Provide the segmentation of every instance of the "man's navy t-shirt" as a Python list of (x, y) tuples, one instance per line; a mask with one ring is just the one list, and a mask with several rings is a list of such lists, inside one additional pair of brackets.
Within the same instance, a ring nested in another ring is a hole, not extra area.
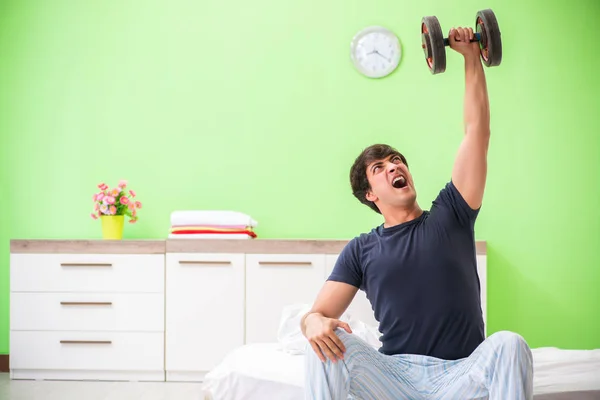
[(379, 351), (385, 354), (417, 354), (452, 360), (467, 357), (484, 339), (484, 326), (480, 298), (480, 284), (477, 272), (474, 226), (479, 210), (472, 210), (450, 180), (433, 202), (430, 211), (425, 211), (416, 219), (387, 228), (381, 225), (352, 239), (342, 251), (328, 280), (344, 282), (364, 290), (373, 307), (375, 317), (380, 324), (382, 346)]

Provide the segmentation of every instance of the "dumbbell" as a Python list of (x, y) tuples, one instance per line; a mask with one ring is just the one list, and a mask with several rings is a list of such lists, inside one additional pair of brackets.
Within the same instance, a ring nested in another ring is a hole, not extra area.
[[(496, 17), (494, 13), (491, 9), (477, 11), (476, 18), (476, 31), (471, 42), (479, 41), (481, 59), (486, 67), (496, 66), (500, 65), (502, 58), (502, 50), (501, 35)], [(444, 38), (438, 18), (434, 16), (427, 16), (422, 18), (421, 27), (422, 46), (427, 64), (432, 74), (436, 74), (444, 72), (446, 68), (446, 59), (445, 46), (449, 46), (449, 38)]]

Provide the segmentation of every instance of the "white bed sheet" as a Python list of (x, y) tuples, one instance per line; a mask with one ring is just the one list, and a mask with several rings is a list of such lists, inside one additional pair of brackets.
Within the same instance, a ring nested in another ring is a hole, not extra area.
[(300, 354), (293, 355), (283, 350), (281, 345), (277, 343), (263, 343), (245, 345), (236, 349), (227, 355), (221, 363), (206, 375), (203, 387), (206, 400), (263, 400), (267, 399), (290, 400), (304, 400), (303, 384), (304, 376), (304, 355)]
[(600, 390), (600, 349), (590, 350), (569, 350), (550, 347), (533, 349), (532, 350), (534, 361), (534, 394), (557, 393), (559, 392)]
[[(240, 347), (233, 351), (214, 369), (206, 377), (203, 387), (205, 400), (263, 400), (267, 399), (290, 400), (304, 400), (303, 386), (304, 382), (304, 356), (300, 354), (289, 354), (280, 343), (265, 343), (263, 344), (251, 344)], [(600, 390), (600, 350), (564, 350), (556, 348), (540, 348), (532, 350), (534, 361), (534, 395), (582, 390)]]

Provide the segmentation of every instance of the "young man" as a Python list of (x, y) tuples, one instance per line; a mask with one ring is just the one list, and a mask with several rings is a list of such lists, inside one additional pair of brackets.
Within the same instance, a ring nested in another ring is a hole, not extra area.
[[(310, 312), (302, 318), (301, 328), (310, 345), (306, 355), (306, 399), (316, 400), (359, 399), (395, 400), (438, 399), (490, 399), (495, 400), (532, 399), (532, 353), (522, 337), (512, 332), (498, 332), (485, 339), (475, 253), (474, 224), (482, 203), (487, 171), (487, 153), (490, 134), (488, 94), (477, 42), (471, 43), (473, 29), (457, 28), (450, 31), (450, 47), (464, 56), (466, 87), (464, 102), (465, 135), (458, 151), (450, 180), (434, 200), (430, 211), (422, 210), (416, 200), (415, 186), (405, 157), (390, 146), (374, 145), (364, 150), (351, 168), (350, 178), (354, 196), (383, 216), (383, 224), (351, 240), (341, 253), (332, 273), (319, 294)], [(380, 325), (382, 346), (378, 351), (354, 335), (347, 323), (339, 320), (359, 289), (366, 291)]]

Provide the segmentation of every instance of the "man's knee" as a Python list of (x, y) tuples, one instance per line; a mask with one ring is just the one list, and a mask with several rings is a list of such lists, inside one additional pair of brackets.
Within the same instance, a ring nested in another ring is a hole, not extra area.
[(515, 332), (507, 331), (500, 331), (490, 335), (489, 339), (490, 339), (494, 345), (495, 348), (505, 348), (509, 349), (511, 354), (516, 357), (522, 362), (528, 364), (532, 364), (532, 354), (529, 346), (523, 337)]
[(345, 345), (354, 343), (354, 341), (359, 340), (361, 340), (356, 335), (348, 333), (345, 329), (337, 327), (334, 332), (340, 339), (344, 344)]
[[(361, 358), (365, 351), (374, 350), (370, 345), (355, 334), (351, 334), (341, 328), (336, 328), (335, 333), (343, 344), (345, 349), (344, 356), (344, 360), (346, 361), (350, 359)], [(322, 363), (312, 346), (307, 341), (306, 348), (306, 356), (309, 358), (311, 362), (318, 362)], [(324, 357), (327, 363), (331, 362), (327, 355), (319, 349)]]
[(337, 328), (335, 331), (336, 334), (340, 339), (344, 345), (346, 352), (354, 353), (359, 352), (368, 352), (376, 349), (360, 337), (355, 334), (349, 333), (342, 328)]
[(493, 340), (496, 345), (506, 346), (522, 348), (529, 348), (528, 344), (522, 336), (514, 332), (508, 331), (500, 331), (490, 335), (489, 339)]

